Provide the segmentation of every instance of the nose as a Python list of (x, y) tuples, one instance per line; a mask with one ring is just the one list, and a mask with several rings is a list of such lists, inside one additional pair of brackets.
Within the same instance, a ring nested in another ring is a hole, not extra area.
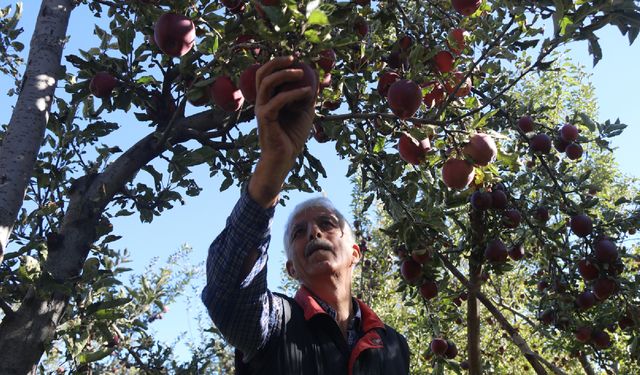
[(320, 238), (322, 235), (322, 231), (319, 226), (315, 223), (309, 223), (308, 229), (309, 239), (310, 240), (312, 240), (316, 238)]

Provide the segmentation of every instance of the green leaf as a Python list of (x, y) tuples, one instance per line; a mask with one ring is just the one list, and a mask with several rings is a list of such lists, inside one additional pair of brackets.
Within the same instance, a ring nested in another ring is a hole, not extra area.
[(321, 42), (320, 35), (318, 31), (311, 29), (307, 29), (304, 33), (305, 39), (310, 42), (316, 44)]
[(329, 20), (326, 14), (322, 11), (318, 9), (314, 9), (311, 13), (308, 18), (308, 24), (311, 25), (319, 25), (323, 26), (329, 24)]
[(77, 360), (80, 365), (98, 361), (108, 356), (117, 348), (112, 347), (103, 349), (93, 352), (85, 352), (81, 353), (77, 356)]
[(130, 297), (118, 298), (111, 300), (94, 303), (86, 307), (86, 314), (91, 315), (95, 313), (100, 310), (113, 309), (125, 305), (133, 300)]

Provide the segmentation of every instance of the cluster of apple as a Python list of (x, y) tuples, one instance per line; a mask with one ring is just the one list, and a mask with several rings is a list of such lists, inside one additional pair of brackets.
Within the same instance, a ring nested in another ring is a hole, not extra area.
[(438, 337), (433, 339), (430, 343), (429, 348), (431, 353), (427, 353), (426, 356), (428, 357), (432, 354), (450, 360), (455, 358), (458, 354), (458, 349), (456, 345), (453, 341)]
[[(583, 153), (583, 148), (577, 141), (579, 134), (579, 130), (574, 124), (565, 124), (558, 130), (557, 135), (553, 140), (545, 133), (539, 133), (532, 135), (529, 139), (530, 150), (536, 153), (547, 154), (551, 151), (552, 143), (558, 152), (563, 152), (569, 159), (574, 160), (580, 159)], [(533, 132), (535, 129), (535, 122), (531, 116), (523, 116), (518, 121), (518, 126), (520, 130), (526, 134)]]
[(432, 255), (430, 250), (424, 249), (415, 250), (410, 253), (407, 250), (405, 245), (401, 245), (396, 248), (396, 253), (401, 260), (400, 269), (400, 273), (407, 283), (414, 285), (419, 285), (419, 292), (426, 301), (435, 298), (438, 294), (438, 285), (436, 281), (429, 277), (424, 277), (423, 272), (423, 266), (432, 260)]
[[(567, 296), (573, 303), (577, 311), (584, 313), (598, 304), (602, 303), (618, 292), (619, 288), (616, 278), (623, 272), (624, 268), (617, 246), (612, 239), (602, 235), (594, 235), (594, 228), (593, 221), (588, 215), (580, 213), (572, 216), (568, 221), (571, 231), (575, 236), (586, 239), (593, 236), (590, 246), (590, 254), (577, 262), (577, 270), (587, 288), (582, 291), (575, 296)], [(577, 327), (573, 332), (577, 341), (586, 344), (593, 344), (596, 349), (605, 349), (611, 346), (611, 338), (604, 328), (613, 332), (616, 328), (615, 324), (603, 328), (593, 324), (578, 323)], [(546, 325), (554, 324), (560, 329), (569, 329), (569, 319), (561, 309), (552, 307), (541, 312), (539, 316), (540, 321)], [(619, 316), (618, 325), (622, 331), (635, 326), (635, 322), (640, 319), (640, 314), (628, 309)], [(549, 288), (549, 281), (541, 280), (538, 284), (538, 290), (542, 293)], [(557, 293), (563, 294), (567, 288), (563, 285), (557, 285), (554, 289)]]

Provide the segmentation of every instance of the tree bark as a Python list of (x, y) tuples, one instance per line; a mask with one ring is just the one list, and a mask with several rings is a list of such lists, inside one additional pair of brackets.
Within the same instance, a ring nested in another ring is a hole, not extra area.
[[(541, 363), (538, 354), (532, 351), (524, 339), (520, 336), (518, 332), (508, 321), (492, 302), (483, 293), (479, 292), (477, 294), (477, 298), (496, 319), (501, 326), (508, 334), (511, 340), (519, 349), (538, 375), (547, 374), (546, 370)], [(456, 267), (449, 259), (438, 252), (436, 252), (437, 256), (442, 260), (444, 266), (464, 285), (468, 288), (470, 288), (470, 282)]]
[(484, 242), (484, 236), (482, 228), (482, 213), (472, 208), (470, 213), (471, 235), (471, 243), (472, 249), (471, 256), (469, 260), (469, 282), (467, 306), (467, 349), (470, 375), (482, 375), (482, 370), (480, 344), (480, 316), (479, 316), (477, 295), (480, 290), (480, 276), (482, 268), (482, 245)]
[(74, 6), (72, 0), (42, 0), (30, 46), (30, 50), (20, 92), (7, 129), (3, 142), (0, 146), (0, 261), (1, 263), (15, 221), (23, 201), (28, 182), (32, 175), (38, 152), (44, 136), (58, 77), (61, 73), (61, 59), (70, 15)]
[(578, 355), (578, 359), (585, 372), (586, 375), (595, 375), (595, 373), (585, 354), (581, 353)]
[[(221, 127), (220, 124), (235, 124), (230, 117), (219, 115), (210, 110), (177, 121), (173, 135), (167, 142), (158, 143), (157, 133), (149, 134), (120, 156), (100, 174), (83, 176), (74, 183), (68, 208), (66, 212), (59, 232), (61, 240), (59, 244), (50, 248), (48, 257), (41, 277), (35, 289), (31, 290), (22, 302), (18, 310), (10, 317), (6, 316), (0, 324), (0, 374), (26, 374), (33, 372), (42, 355), (54, 337), (57, 326), (63, 322), (64, 315), (75, 280), (80, 275), (91, 246), (98, 238), (96, 227), (109, 202), (141, 168), (165, 151), (168, 143), (180, 143), (191, 139), (188, 130), (202, 132), (214, 129), (214, 133), (222, 135), (230, 126)], [(247, 121), (254, 115), (251, 107), (241, 115), (238, 121)]]

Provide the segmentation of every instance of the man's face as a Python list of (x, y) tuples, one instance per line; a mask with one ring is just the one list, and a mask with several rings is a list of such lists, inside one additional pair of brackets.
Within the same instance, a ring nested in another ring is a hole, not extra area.
[(291, 250), (291, 258), (287, 262), (287, 269), (292, 277), (298, 280), (304, 285), (308, 286), (314, 282), (344, 272), (350, 279), (352, 266), (356, 264), (360, 257), (360, 252), (353, 240), (342, 227), (337, 216), (329, 209), (322, 207), (312, 207), (302, 211), (296, 215), (292, 221), (290, 233), (288, 239)]

